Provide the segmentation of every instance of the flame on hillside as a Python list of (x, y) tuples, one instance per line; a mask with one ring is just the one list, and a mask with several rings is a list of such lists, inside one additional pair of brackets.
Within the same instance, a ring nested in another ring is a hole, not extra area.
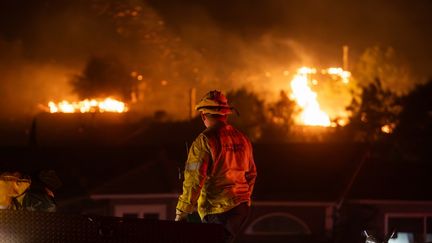
[[(316, 92), (312, 90), (311, 86), (318, 84), (318, 80), (312, 78), (312, 75), (317, 74), (317, 69), (308, 67), (300, 67), (294, 76), (290, 84), (292, 92), (291, 97), (302, 110), (297, 119), (297, 123), (309, 126), (321, 126), (326, 127), (340, 125), (342, 126), (346, 124), (346, 119), (341, 119), (336, 122), (338, 123), (332, 123), (330, 117), (325, 111), (321, 110), (318, 100), (318, 96)], [(340, 68), (332, 67), (321, 71), (322, 74), (326, 75), (330, 75), (340, 80), (345, 84), (348, 84), (351, 73)]]
[(52, 101), (48, 102), (49, 113), (82, 113), (111, 112), (120, 113), (127, 112), (128, 108), (125, 103), (112, 98), (106, 98), (104, 99), (86, 99), (81, 101), (75, 102), (63, 101), (56, 103)]

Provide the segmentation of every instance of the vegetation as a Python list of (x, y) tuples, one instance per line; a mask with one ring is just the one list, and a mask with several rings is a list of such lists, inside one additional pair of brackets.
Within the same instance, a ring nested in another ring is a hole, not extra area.
[(371, 142), (376, 141), (387, 135), (387, 134), (392, 132), (398, 121), (397, 117), (400, 112), (401, 108), (398, 104), (398, 97), (393, 92), (384, 89), (379, 79), (375, 79), (375, 81), (362, 88), (360, 99), (353, 99), (351, 105), (347, 108), (351, 113), (352, 115), (349, 123), (345, 129), (352, 135), (351, 137), (356, 141), (362, 141)]
[[(428, 144), (428, 140), (432, 137), (432, 89), (432, 81), (416, 87), (408, 94), (401, 96), (383, 87), (382, 83), (379, 78), (365, 86), (360, 88), (360, 96), (353, 99), (351, 104), (347, 109), (352, 113), (348, 125), (334, 128), (331, 133), (327, 133), (318, 141), (337, 141), (374, 143), (375, 142), (390, 142), (401, 146), (406, 143), (415, 144)], [(234, 117), (232, 123), (248, 134), (254, 141), (265, 142), (287, 142), (296, 140), (293, 128), (293, 116), (299, 111), (294, 102), (290, 100), (285, 92), (281, 92), (278, 100), (273, 103), (265, 103), (256, 93), (243, 89), (229, 92), (228, 97), (234, 107), (243, 112), (238, 117)]]

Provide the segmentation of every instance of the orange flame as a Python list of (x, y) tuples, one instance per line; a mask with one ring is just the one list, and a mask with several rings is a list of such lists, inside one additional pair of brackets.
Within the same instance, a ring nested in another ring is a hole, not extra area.
[(128, 111), (128, 108), (125, 103), (112, 98), (107, 98), (103, 100), (93, 99), (86, 99), (82, 101), (76, 102), (62, 101), (58, 103), (51, 101), (48, 103), (49, 113), (84, 113), (107, 112), (111, 112), (122, 113)]
[[(302, 110), (297, 120), (298, 123), (310, 126), (321, 126), (326, 127), (340, 125), (345, 125), (346, 121), (339, 119), (336, 123), (332, 123), (328, 114), (320, 109), (320, 105), (317, 99), (317, 93), (311, 89), (310, 84), (314, 85), (319, 84), (317, 80), (311, 78), (312, 75), (317, 73), (316, 68), (302, 67), (297, 70), (297, 72), (292, 79), (290, 85), (292, 90), (291, 99), (293, 99)], [(327, 74), (336, 76), (345, 84), (349, 83), (349, 80), (351, 73), (340, 68), (329, 68), (321, 71), (322, 74)]]
[(319, 104), (317, 100), (317, 94), (309, 87), (310, 77), (309, 79), (310, 74), (316, 73), (316, 69), (305, 67), (301, 67), (303, 68), (298, 69), (297, 73), (291, 81), (292, 97), (296, 102), (302, 109), (302, 111), (300, 115), (300, 119), (303, 124), (313, 126), (329, 126), (331, 125), (329, 116), (325, 112), (321, 111)]
[(351, 78), (351, 73), (348, 71), (343, 70), (342, 68), (336, 67), (332, 67), (322, 71), (323, 74), (328, 74), (337, 76), (341, 79), (344, 84), (348, 84), (349, 82), (350, 76)]
[(396, 127), (397, 126), (393, 123), (389, 124), (387, 124), (381, 127), (381, 131), (384, 133), (389, 134), (393, 133), (393, 132)]

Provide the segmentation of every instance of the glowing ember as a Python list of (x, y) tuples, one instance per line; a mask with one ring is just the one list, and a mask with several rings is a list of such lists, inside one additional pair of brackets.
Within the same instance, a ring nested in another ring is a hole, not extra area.
[(381, 130), (382, 132), (388, 134), (392, 133), (395, 127), (396, 127), (395, 124), (388, 124), (383, 126), (382, 125)]
[(116, 100), (112, 98), (107, 98), (103, 100), (91, 99), (92, 100), (87, 99), (77, 102), (72, 102), (64, 101), (57, 103), (50, 101), (48, 104), (48, 106), (50, 113), (83, 113), (106, 112), (113, 112), (120, 113), (125, 112), (129, 109), (123, 102)]
[(330, 126), (331, 124), (329, 116), (325, 112), (321, 111), (320, 106), (317, 100), (317, 95), (308, 85), (312, 82), (310, 79), (310, 75), (316, 73), (316, 69), (305, 67), (301, 67), (297, 72), (291, 82), (292, 95), (291, 97), (302, 109), (300, 116), (301, 123), (312, 126)]
[(349, 121), (348, 118), (340, 118), (336, 120), (335, 124), (332, 123), (332, 126), (343, 126), (347, 125)]

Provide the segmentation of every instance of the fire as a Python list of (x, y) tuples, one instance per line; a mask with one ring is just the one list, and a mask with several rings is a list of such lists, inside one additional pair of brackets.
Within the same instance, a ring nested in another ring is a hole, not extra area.
[(343, 70), (342, 68), (336, 67), (332, 67), (322, 71), (323, 74), (328, 74), (337, 76), (341, 79), (344, 84), (348, 84), (349, 82), (349, 78), (351, 77), (351, 73), (348, 71)]
[(317, 100), (317, 94), (309, 87), (310, 79), (310, 75), (316, 73), (316, 69), (305, 67), (301, 67), (297, 72), (291, 82), (292, 97), (296, 102), (302, 109), (300, 116), (301, 122), (306, 125), (315, 126), (330, 126), (331, 124), (329, 116), (325, 112), (321, 111), (319, 104)]
[[(298, 118), (298, 123), (310, 126), (322, 126), (326, 127), (346, 124), (345, 120), (339, 119), (336, 123), (332, 123), (328, 114), (321, 110), (317, 97), (317, 93), (311, 89), (311, 85), (318, 85), (318, 80), (312, 78), (312, 75), (316, 74), (317, 72), (316, 68), (302, 67), (299, 68), (291, 81), (291, 88), (292, 92), (291, 97), (302, 110)], [(333, 68), (335, 67), (321, 70), (321, 74), (326, 74), (331, 76), (335, 79), (340, 79), (345, 84), (349, 83), (349, 80), (351, 73), (340, 68)]]
[(86, 99), (82, 101), (76, 102), (62, 101), (58, 103), (51, 101), (48, 103), (49, 113), (84, 113), (107, 112), (111, 112), (122, 113), (128, 111), (128, 108), (125, 103), (112, 98), (108, 98), (104, 99)]
[(387, 124), (381, 127), (381, 130), (383, 133), (390, 134), (393, 132), (396, 126), (393, 122), (392, 124)]

